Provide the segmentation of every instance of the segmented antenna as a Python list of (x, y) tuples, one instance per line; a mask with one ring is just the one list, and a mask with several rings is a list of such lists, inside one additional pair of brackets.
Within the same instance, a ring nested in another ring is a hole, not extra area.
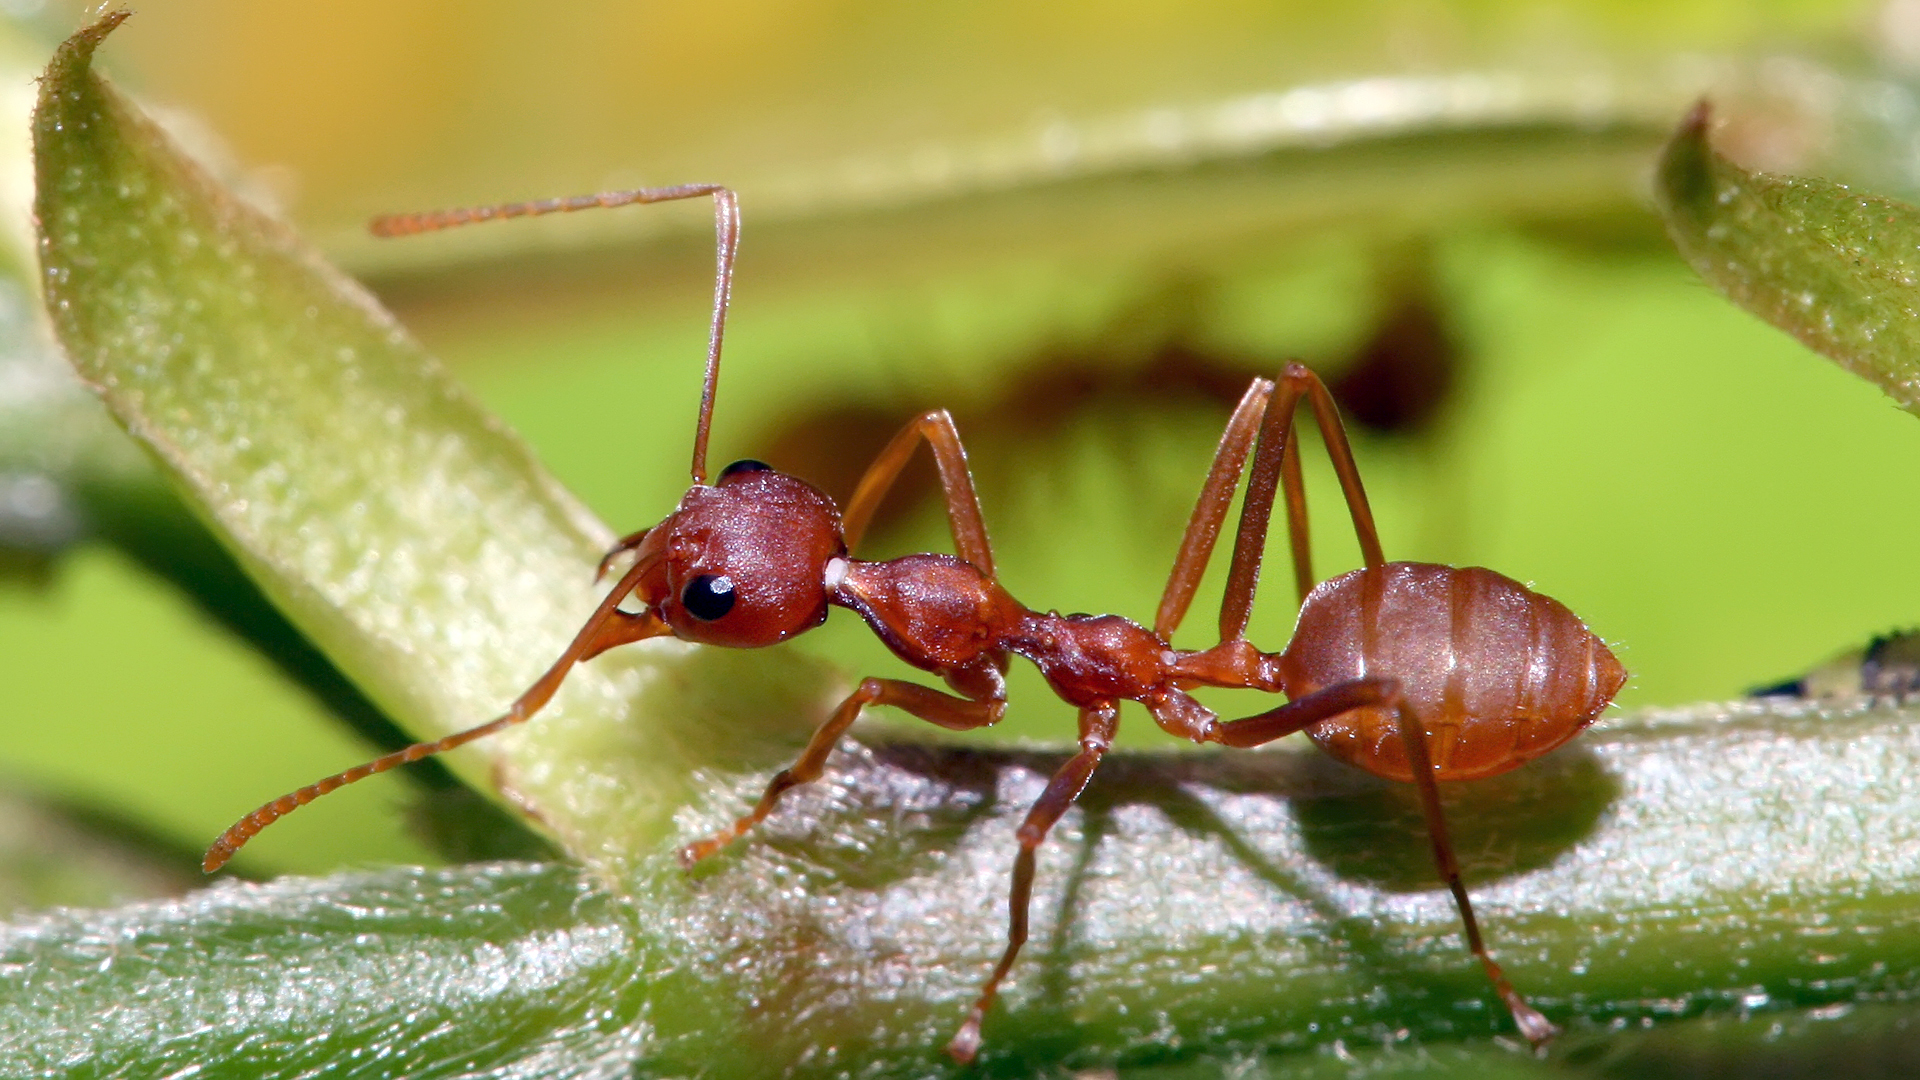
[(710, 184), (690, 184), (655, 188), (643, 188), (570, 197), (377, 217), (368, 226), (377, 237), (399, 237), (489, 221), (688, 199), (711, 195), (714, 201), (717, 248), (717, 264), (714, 305), (706, 370), (693, 452), (691, 473), (694, 485), (706, 484), (706, 453), (732, 279), (739, 238), (740, 218), (737, 193), (725, 186)]
[[(637, 618), (617, 609), (619, 604), (657, 564), (657, 558), (638, 561), (600, 603), (563, 654), (501, 717), (434, 741), (416, 743), (298, 789), (264, 805), (240, 819), (215, 840), (203, 857), (203, 872), (212, 873), (224, 865), (246, 843), (266, 827), (297, 808), (339, 788), (393, 768), (475, 741), (530, 719), (551, 699), (574, 664), (599, 652), (601, 634), (613, 623)], [(631, 627), (618, 627), (615, 631), (620, 642), (668, 632), (662, 623), (656, 631), (636, 634)]]

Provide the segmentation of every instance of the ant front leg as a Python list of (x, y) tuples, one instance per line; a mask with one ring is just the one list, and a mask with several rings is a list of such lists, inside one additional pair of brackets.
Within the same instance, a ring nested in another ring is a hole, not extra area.
[(1479, 961), (1523, 1036), (1537, 1049), (1557, 1035), (1559, 1030), (1516, 991), (1485, 946), (1450, 839), (1424, 727), (1404, 699), (1396, 679), (1365, 679), (1330, 686), (1258, 715), (1215, 725), (1208, 739), (1228, 746), (1253, 748), (1349, 710), (1372, 707), (1391, 709), (1408, 757), (1414, 783), (1419, 792), (1436, 868), (1456, 902), (1469, 950)]
[(947, 1047), (948, 1054), (963, 1065), (971, 1062), (979, 1051), (982, 1020), (1027, 938), (1036, 849), (1086, 786), (1112, 742), (1117, 726), (1118, 710), (1114, 702), (1103, 702), (1080, 710), (1080, 751), (1057, 771), (1016, 832), (1019, 848), (1014, 867), (1009, 900), (1009, 930), (1007, 947), (960, 1028)]
[(1005, 713), (1004, 687), (998, 679), (985, 680), (996, 691), (974, 698), (961, 698), (901, 680), (867, 678), (812, 735), (798, 762), (774, 776), (754, 809), (720, 832), (682, 848), (678, 856), (684, 868), (713, 855), (766, 819), (787, 790), (819, 778), (834, 747), (865, 706), (890, 705), (949, 730), (964, 730), (996, 724)]
[(603, 580), (613, 563), (628, 552), (637, 550), (652, 531), (652, 526), (624, 536), (603, 555), (597, 567), (595, 581)]
[(917, 446), (924, 439), (933, 454), (946, 501), (950, 526), (958, 555), (990, 579), (996, 578), (993, 557), (980, 505), (970, 474), (965, 451), (951, 415), (945, 410), (936, 410), (920, 415), (903, 428), (879, 454), (857, 486), (842, 517), (842, 533), (850, 551), (856, 546), (876, 509)]

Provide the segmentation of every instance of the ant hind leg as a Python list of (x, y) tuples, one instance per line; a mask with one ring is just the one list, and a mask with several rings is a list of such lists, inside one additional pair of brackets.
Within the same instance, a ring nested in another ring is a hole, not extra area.
[(1451, 842), (1423, 726), (1404, 700), (1396, 680), (1373, 678), (1329, 686), (1261, 714), (1216, 724), (1206, 740), (1236, 747), (1254, 747), (1301, 730), (1317, 722), (1354, 709), (1373, 707), (1392, 709), (1406, 751), (1415, 786), (1419, 792), (1437, 872), (1455, 899), (1469, 951), (1481, 962), (1495, 990), (1512, 1015), (1521, 1034), (1536, 1048), (1546, 1045), (1559, 1030), (1515, 990), (1485, 946)]
[(1346, 500), (1365, 566), (1379, 566), (1385, 562), (1370, 507), (1337, 408), (1324, 384), (1312, 370), (1297, 361), (1286, 364), (1265, 414), (1254, 451), (1219, 624), (1223, 641), (1242, 637), (1253, 604), (1277, 486), (1284, 486), (1297, 584), (1302, 601), (1313, 584), (1307, 549), (1308, 535), (1304, 489), (1298, 461), (1298, 438), (1294, 431), (1293, 415), (1302, 397), (1310, 405)]
[(1519, 1030), (1535, 1049), (1541, 1048), (1559, 1034), (1559, 1030), (1517, 992), (1485, 947), (1450, 839), (1424, 731), (1416, 716), (1395, 694), (1394, 711), (1428, 827), (1434, 860), (1439, 874), (1453, 896), (1462, 920), (1468, 950), (1481, 962), (1499, 997), (1507, 1006)]
[(1224, 429), (1213, 460), (1186, 529), (1156, 615), (1153, 630), (1162, 640), (1169, 640), (1185, 617), (1211, 556), (1274, 387), (1272, 381), (1257, 377), (1249, 386)]

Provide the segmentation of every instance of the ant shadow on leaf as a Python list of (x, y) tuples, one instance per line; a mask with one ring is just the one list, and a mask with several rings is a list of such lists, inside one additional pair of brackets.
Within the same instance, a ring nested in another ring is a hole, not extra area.
[[(1047, 874), (1054, 918), (1037, 923), (1027, 1022), (1033, 1039), (1057, 1029), (1064, 1049), (1075, 1044), (1076, 964), (1087, 958), (1080, 921), (1088, 906), (1108, 903), (1114, 863), (1177, 842), (1131, 808), (1149, 807), (1192, 844), (1212, 846), (1271, 891), (1275, 902), (1304, 904), (1332, 964), (1358, 963), (1380, 984), (1425, 989), (1437, 1024), (1450, 1023), (1448, 1002), (1482, 994), (1476, 971), (1432, 971), (1367, 915), (1352, 912), (1322, 885), (1325, 876), (1293, 860), (1308, 859), (1335, 878), (1394, 893), (1442, 890), (1417, 797), (1409, 786), (1379, 779), (1316, 753), (1113, 754), (1077, 802), (1077, 826), (1056, 831), (1048, 847), (1069, 849), (1064, 866)], [(804, 875), (811, 897), (877, 897), (900, 890), (986, 889), (981, 904), (1002, 904), (1002, 891), (985, 883), (954, 884), (952, 863), (957, 855), (1014, 854), (1013, 828), (1026, 807), (1028, 787), (1038, 787), (1068, 758), (1064, 752), (972, 747), (871, 737), (835, 755), (827, 779), (788, 801), (752, 842), (765, 858)], [(1456, 845), (1472, 888), (1544, 867), (1595, 829), (1620, 786), (1593, 752), (1575, 744), (1522, 769), (1493, 778), (1442, 787)], [(1149, 874), (1130, 879), (1146, 904), (1162, 893), (1217, 888), (1207, 880), (1162, 880)], [(1294, 821), (1297, 839), (1279, 847), (1263, 839), (1275, 803)], [(798, 983), (835, 978), (819, 970), (789, 973), (792, 994), (809, 995)], [(901, 962), (933, 964), (935, 957), (904, 957)], [(992, 876), (1005, 871), (996, 859), (986, 858)]]
[[(1442, 889), (1435, 875), (1430, 841), (1415, 789), (1365, 773), (1318, 753), (1220, 753), (1112, 754), (1077, 803), (1083, 815), (1082, 834), (1094, 839), (1100, 818), (1125, 805), (1151, 805), (1187, 834), (1224, 842), (1240, 862), (1285, 891), (1298, 892), (1296, 874), (1278, 867), (1207, 796), (1252, 796), (1285, 803), (1298, 825), (1304, 853), (1341, 877), (1395, 893)], [(847, 810), (895, 819), (919, 818), (909, 831), (872, 818), (848, 826), (859, 838), (845, 843), (873, 853), (873, 835), (893, 831), (896, 873), (875, 883), (910, 875), (915, 853), (944, 851), (965, 832), (986, 820), (1023, 812), (1025, 805), (999, 806), (1001, 774), (1018, 769), (1042, 781), (1069, 757), (1065, 752), (958, 747), (901, 740), (862, 743), (863, 766), (834, 787), (864, 791), (863, 806), (849, 805), (837, 791), (831, 799)], [(1462, 863), (1476, 884), (1541, 869), (1593, 831), (1620, 787), (1590, 748), (1572, 743), (1523, 769), (1441, 788), (1457, 850), (1467, 854)], [(801, 810), (794, 815), (839, 832), (843, 825)], [(843, 754), (834, 765), (851, 764)]]

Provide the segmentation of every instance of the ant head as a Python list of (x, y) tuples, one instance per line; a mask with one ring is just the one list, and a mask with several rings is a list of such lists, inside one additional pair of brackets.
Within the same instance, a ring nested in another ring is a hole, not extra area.
[(679, 639), (730, 647), (758, 647), (774, 644), (822, 623), (828, 608), (824, 577), (828, 560), (846, 555), (838, 509), (828, 497), (810, 485), (755, 461), (741, 461), (724, 468), (714, 484), (691, 487), (674, 513), (648, 533), (637, 551), (640, 562), (657, 561), (634, 591)]

